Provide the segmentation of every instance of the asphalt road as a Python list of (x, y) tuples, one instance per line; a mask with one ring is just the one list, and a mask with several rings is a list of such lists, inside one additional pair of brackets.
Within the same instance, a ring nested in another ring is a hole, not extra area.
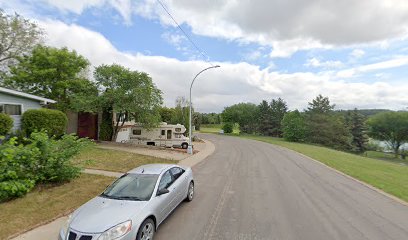
[(313, 161), (295, 153), (269, 144), (227, 136), (206, 135), (205, 138), (211, 140), (216, 146), (215, 152), (204, 161), (193, 167), (196, 183), (196, 198), (190, 203), (182, 203), (158, 229), (155, 240), (185, 240), (234, 239), (268, 240), (272, 239), (287, 240), (323, 240), (336, 239), (403, 240), (408, 239), (408, 207), (401, 204), (353, 180), (343, 176)]

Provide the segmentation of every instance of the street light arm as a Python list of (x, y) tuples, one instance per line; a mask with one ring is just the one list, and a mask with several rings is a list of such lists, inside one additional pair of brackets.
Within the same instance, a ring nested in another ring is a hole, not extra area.
[(216, 68), (220, 67), (219, 65), (215, 65), (215, 66), (208, 67), (202, 70), (198, 73), (196, 75), (193, 79), (190, 86), (190, 90), (189, 107), (189, 138), (188, 153), (192, 154), (193, 153), (192, 148), (192, 112), (192, 103), (191, 99), (192, 99), (191, 95), (192, 91), (192, 87), (195, 80), (201, 73), (207, 70), (212, 68)]
[(217, 68), (221, 66), (218, 65), (214, 65), (216, 66), (213, 66), (206, 68), (202, 70), (198, 73), (196, 75), (193, 79), (190, 86), (190, 103), (191, 101), (191, 91), (193, 84), (194, 83), (196, 78), (203, 72), (207, 70), (213, 68)]

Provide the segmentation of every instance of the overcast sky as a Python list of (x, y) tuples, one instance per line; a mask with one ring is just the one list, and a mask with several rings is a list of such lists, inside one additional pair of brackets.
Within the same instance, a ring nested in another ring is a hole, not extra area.
[(326, 96), (341, 109), (361, 108), (389, 108), (397, 110), (408, 109), (408, 1), (404, 0), (207, 0), (161, 0), (191, 38), (209, 57), (199, 53), (176, 26), (156, 0), (12, 0), (0, 0), (0, 7), (9, 13), (16, 12), (37, 22), (46, 32), (45, 41), (48, 45), (73, 49), (88, 58), (93, 65), (117, 63), (132, 69), (149, 73), (156, 84), (164, 93), (165, 105), (172, 107), (177, 96), (188, 96), (189, 84), (196, 73), (211, 64), (218, 64), (222, 67), (207, 71), (198, 78), (193, 89), (193, 103), (199, 112), (220, 112), (226, 106), (240, 102), (252, 102), (257, 104), (263, 99), (269, 100), (280, 97), (287, 101), (290, 109), (304, 109), (309, 101), (319, 94)]

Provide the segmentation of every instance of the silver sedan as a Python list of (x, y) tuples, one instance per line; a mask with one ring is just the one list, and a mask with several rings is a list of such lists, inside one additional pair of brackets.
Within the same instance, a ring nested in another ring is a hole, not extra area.
[(152, 240), (157, 228), (162, 222), (183, 200), (192, 201), (194, 194), (194, 181), (191, 168), (185, 168), (177, 165), (161, 164), (151, 164), (139, 167), (130, 171), (122, 176), (114, 182), (100, 195), (94, 198), (80, 207), (70, 216), (65, 227), (62, 228), (59, 235), (59, 240)]

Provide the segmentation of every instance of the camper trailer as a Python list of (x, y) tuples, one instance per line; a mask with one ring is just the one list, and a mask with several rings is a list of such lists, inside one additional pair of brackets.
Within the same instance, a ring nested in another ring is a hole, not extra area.
[(188, 146), (189, 138), (184, 136), (186, 129), (183, 125), (179, 124), (173, 125), (163, 122), (158, 127), (149, 130), (144, 128), (139, 124), (129, 125), (122, 127), (118, 133), (117, 137), (116, 142), (137, 144), (157, 146), (168, 147), (181, 147), (185, 150)]

